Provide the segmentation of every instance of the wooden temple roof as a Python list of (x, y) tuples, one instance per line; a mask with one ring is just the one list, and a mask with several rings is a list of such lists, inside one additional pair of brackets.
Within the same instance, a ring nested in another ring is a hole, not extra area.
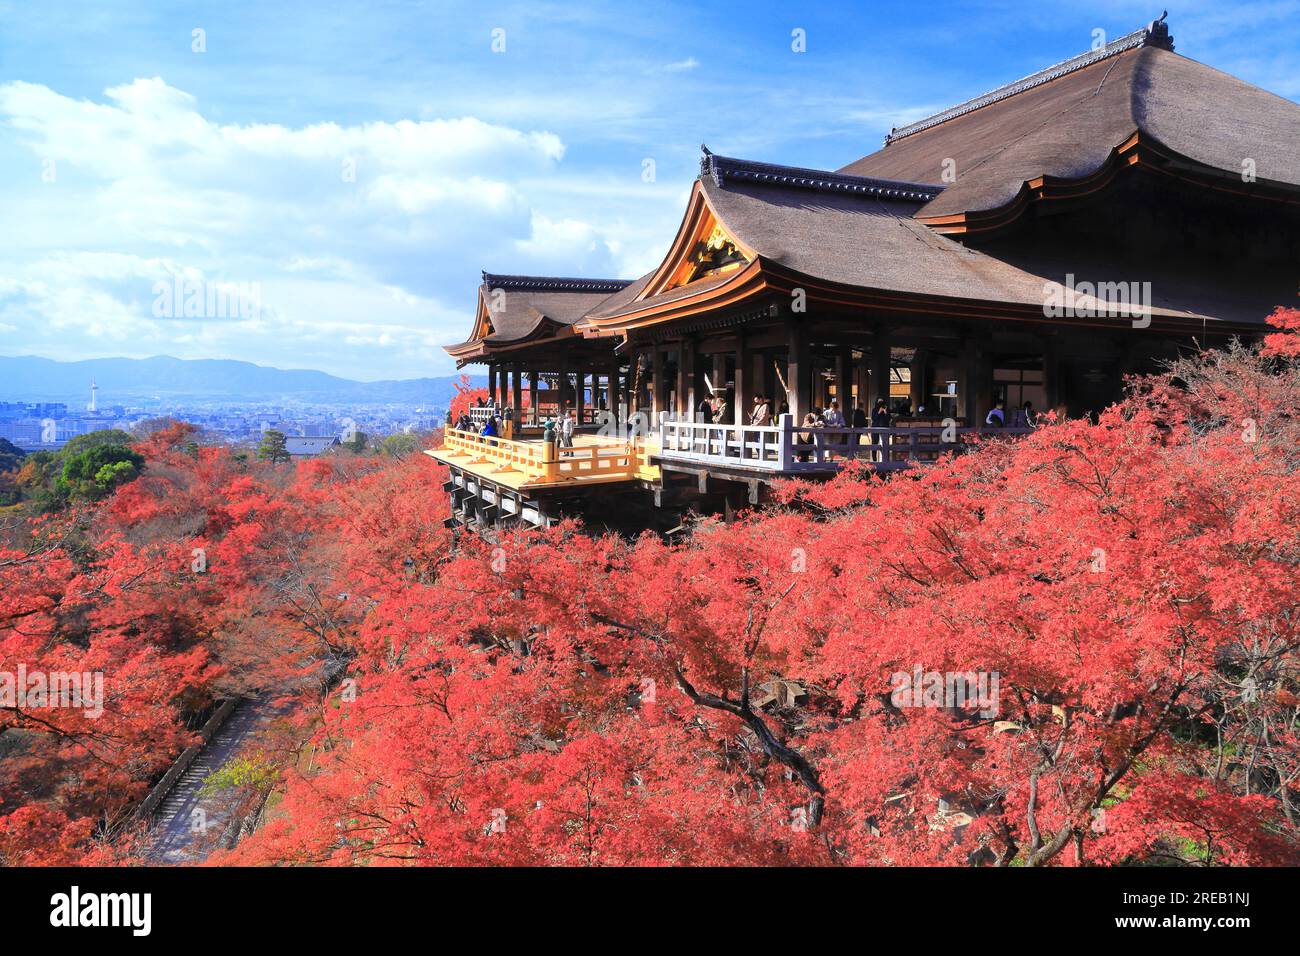
[(592, 279), (488, 274), (483, 272), (472, 334), (465, 342), (446, 347), (447, 352), (462, 362), (481, 357), (499, 349), (511, 348), (573, 335), (573, 325), (594, 307), (628, 285), (628, 280)]
[[(945, 161), (956, 179), (916, 215), (932, 225), (978, 226), (978, 215), (1001, 209), (1011, 213), (1033, 190), (1098, 179), (1117, 161), (1142, 161), (1220, 179), (1246, 193), (1280, 192), (1300, 202), (1300, 105), (1176, 53), (1163, 19), (1111, 43), (890, 133), (883, 148), (842, 168), (842, 173), (935, 183), (944, 182)], [(1256, 183), (1242, 183), (1243, 160), (1254, 160)]]
[[(660, 267), (633, 282), (484, 275), (474, 337), (447, 350), (464, 363), (491, 350), (564, 335), (617, 336), (679, 320), (704, 321), (725, 311), (733, 316), (800, 287), (821, 306), (1042, 322), (1047, 285), (1141, 279), (1151, 283), (1152, 322), (1160, 328), (1257, 328), (1274, 304), (1295, 291), (1277, 287), (1276, 275), (1251, 272), (1244, 261), (1219, 274), (1146, 262), (1130, 276), (1134, 263), (1122, 254), (1077, 243), (1055, 248), (967, 242), (968, 236), (997, 234), (1035, 203), (1098, 194), (1132, 166), (1160, 175), (1126, 182), (1126, 189), (1150, 189), (1151, 182), (1191, 182), (1195, 188), (1181, 195), (1221, 194), (1234, 204), (1243, 196), (1295, 216), (1300, 207), (1300, 105), (1176, 54), (1163, 18), (1127, 36), (891, 133), (882, 149), (835, 172), (718, 156), (707, 149), (679, 231)], [(1096, 300), (1097, 326), (1114, 322)], [(1242, 176), (1245, 159), (1253, 161), (1255, 181)]]
[[(823, 304), (841, 304), (847, 308), (871, 307), (971, 317), (1042, 321), (1046, 283), (1106, 282), (1115, 279), (1115, 263), (1105, 258), (1091, 262), (1086, 254), (1009, 259), (966, 245), (925, 225), (916, 215), (927, 205), (913, 183), (833, 174), (822, 180), (811, 170), (762, 164), (762, 178), (735, 174), (750, 163), (707, 153), (675, 246), (659, 270), (631, 284), (590, 311), (577, 328), (587, 335), (616, 334), (726, 306), (736, 306), (763, 293), (803, 288)], [(1180, 274), (1169, 279), (1144, 271), (1141, 278), (1152, 280), (1152, 317), (1157, 325), (1222, 324), (1257, 326), (1271, 309), (1279, 290), (1260, 287), (1256, 303), (1249, 290), (1221, 289), (1211, 276), (1200, 284)], [(733, 271), (654, 292), (654, 278), (671, 272), (675, 261), (690, 244), (682, 238), (701, 234), (700, 220), (720, 230), (749, 253), (745, 265)], [(1095, 324), (1114, 323), (1103, 314)], [(1097, 302), (1098, 313), (1109, 311)]]

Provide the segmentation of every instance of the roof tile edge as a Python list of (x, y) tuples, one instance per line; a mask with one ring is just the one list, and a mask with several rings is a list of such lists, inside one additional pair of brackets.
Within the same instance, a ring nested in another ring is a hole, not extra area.
[(759, 162), (721, 156), (713, 153), (705, 146), (701, 146), (700, 178), (709, 177), (718, 187), (724, 187), (728, 181), (751, 182), (821, 191), (864, 195), (887, 199), (927, 202), (939, 195), (944, 187), (940, 185), (887, 180), (829, 171)]
[(491, 288), (514, 289), (527, 291), (548, 292), (596, 293), (612, 293), (620, 291), (629, 285), (635, 280), (611, 279), (598, 279), (491, 274), (484, 271), (482, 274), (483, 284)]
[(1165, 20), (1167, 14), (1166, 10), (1160, 18), (1134, 32), (1110, 42), (1098, 50), (1092, 50), (1046, 68), (1022, 79), (951, 107), (901, 128), (895, 128), (885, 138), (885, 147), (903, 138), (1031, 89), (1073, 72), (1136, 48), (1153, 47), (1173, 51), (1174, 45)]

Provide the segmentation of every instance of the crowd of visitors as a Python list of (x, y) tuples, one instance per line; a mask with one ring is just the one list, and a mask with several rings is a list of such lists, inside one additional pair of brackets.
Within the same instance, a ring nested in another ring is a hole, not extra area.
[[(804, 416), (795, 437), (796, 444), (803, 447), (795, 455), (800, 462), (809, 462), (820, 444), (825, 459), (856, 456), (853, 449), (863, 443), (881, 447), (871, 453), (872, 460), (884, 460), (887, 437), (884, 433), (860, 433), (861, 429), (889, 429), (900, 419), (912, 419), (914, 415), (910, 399), (899, 399), (892, 410), (885, 398), (878, 398), (869, 414), (860, 401), (847, 414), (838, 401), (832, 400), (825, 408), (815, 407)], [(490, 408), (488, 415), (473, 415), (463, 411), (452, 426), (458, 430), (472, 432), (488, 438), (514, 438), (514, 410), (480, 398), (471, 405), (475, 409)], [(983, 423), (986, 428), (1032, 428), (1037, 426), (1037, 416), (1031, 401), (1026, 401), (1014, 409), (1009, 423), (1004, 399), (997, 396)], [(554, 441), (560, 449), (573, 449), (577, 421), (574, 409), (566, 404), (559, 416), (548, 416), (543, 424), (544, 441)], [(719, 391), (705, 395), (696, 410), (696, 421), (718, 424), (731, 424), (728, 393)], [(772, 396), (759, 394), (754, 396), (747, 418), (748, 425), (758, 427), (773, 425), (778, 417), (790, 413), (786, 401), (776, 407)], [(926, 410), (924, 404), (916, 409), (915, 416), (924, 418)]]

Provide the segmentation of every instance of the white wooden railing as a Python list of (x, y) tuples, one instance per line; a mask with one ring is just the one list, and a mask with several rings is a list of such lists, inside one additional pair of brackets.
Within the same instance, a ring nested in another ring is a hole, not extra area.
[(659, 419), (659, 455), (662, 459), (789, 473), (834, 470), (850, 459), (861, 459), (873, 462), (877, 470), (893, 470), (935, 460), (947, 453), (958, 452), (980, 438), (1021, 436), (1033, 431), (1032, 427), (976, 428), (947, 423), (934, 425), (911, 425), (883, 428), (815, 427), (795, 426), (791, 415), (781, 415), (776, 425), (763, 426), (718, 424), (672, 420), (665, 414)]

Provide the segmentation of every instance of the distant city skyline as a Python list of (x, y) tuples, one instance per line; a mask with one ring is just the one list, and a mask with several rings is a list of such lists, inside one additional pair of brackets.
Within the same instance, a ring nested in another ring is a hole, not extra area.
[[(283, 369), (312, 369), (359, 381), (437, 377), (456, 373), (442, 347), (467, 335), (480, 271), (632, 278), (656, 266), (677, 227), (703, 142), (721, 154), (833, 169), (875, 150), (888, 130), (1089, 48), (1097, 29), (1114, 39), (1161, 15), (1162, 4), (1119, 0), (1032, 5), (991, 2), (747, 5), (745, 15), (701, 5), (405, 4), (366, 8), (238, 2), (203, 9), (177, 3), (0, 4), (0, 197), (11, 225), (0, 238), (0, 353), (62, 359), (156, 356), (235, 359)], [(1198, 0), (1169, 11), (1178, 51), (1285, 97), (1300, 98), (1300, 0), (1220, 5)], [(806, 53), (792, 49), (792, 31), (803, 31)]]

